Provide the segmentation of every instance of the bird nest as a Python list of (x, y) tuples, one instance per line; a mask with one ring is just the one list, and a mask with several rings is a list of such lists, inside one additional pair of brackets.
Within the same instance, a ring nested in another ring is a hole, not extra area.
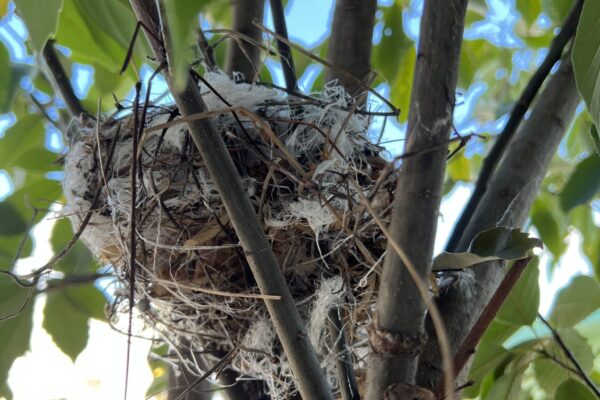
[[(294, 391), (291, 373), (257, 286), (218, 192), (175, 106), (150, 105), (135, 107), (126, 116), (97, 121), (79, 130), (66, 157), (64, 187), (69, 213), (75, 231), (85, 224), (81, 239), (102, 263), (114, 265), (123, 291), (132, 290), (139, 315), (176, 349), (182, 349), (211, 358), (235, 353), (230, 364), (243, 377), (265, 380), (273, 397), (282, 398)], [(361, 202), (351, 181), (357, 184), (386, 221), (396, 174), (381, 156), (382, 149), (368, 141), (369, 116), (356, 111), (353, 101), (340, 87), (330, 86), (310, 97), (294, 97), (275, 89), (235, 82), (220, 73), (207, 74), (206, 83), (200, 85), (202, 96), (236, 166), (308, 330), (309, 335), (333, 387), (337, 387), (334, 361), (343, 355), (333, 349), (340, 332), (328, 328), (328, 311), (339, 309), (353, 363), (360, 375), (367, 349), (366, 325), (370, 324), (377, 279), (376, 268), (385, 252), (385, 238)], [(130, 304), (128, 296), (118, 297), (114, 310), (126, 312)], [(205, 372), (188, 358), (187, 368), (199, 374)]]

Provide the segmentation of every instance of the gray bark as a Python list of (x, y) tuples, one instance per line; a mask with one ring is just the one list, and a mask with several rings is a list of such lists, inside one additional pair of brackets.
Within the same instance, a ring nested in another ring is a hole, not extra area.
[[(234, 72), (239, 72), (243, 74), (246, 81), (252, 81), (257, 73), (257, 69), (260, 65), (260, 48), (253, 44), (243, 40), (235, 40), (230, 40), (225, 61), (225, 71), (229, 76)], [(264, 9), (264, 0), (231, 0), (233, 11), (233, 21), (232, 30), (241, 33), (259, 43), (261, 42), (262, 33), (260, 29), (253, 24), (253, 20), (262, 21)]]
[(326, 82), (337, 80), (346, 90), (349, 94), (354, 95), (360, 94), (363, 90), (357, 82), (349, 78), (346, 74), (340, 73), (337, 69), (342, 70), (353, 76), (359, 81), (363, 81), (370, 72), (370, 61), (373, 31), (377, 6), (377, 0), (337, 0), (335, 8), (328, 50), (327, 61), (337, 68), (326, 70)]
[[(392, 237), (399, 243), (417, 269), (422, 281), (426, 281), (431, 269), (431, 262), (446, 162), (448, 140), (451, 127), (460, 50), (462, 39), (467, 0), (453, 0), (441, 1), (427, 0), (424, 5), (413, 87), (409, 113), (406, 151), (418, 154), (405, 159), (399, 173), (390, 228)], [(382, 399), (389, 386), (395, 383), (415, 384), (417, 357), (425, 338), (424, 321), (425, 303), (409, 273), (397, 254), (389, 245), (384, 263), (377, 305), (377, 317), (373, 329), (384, 335), (395, 337), (394, 349), (381, 348), (371, 341), (372, 351), (369, 360), (367, 383), (367, 399)], [(421, 152), (427, 149), (436, 149), (431, 151)]]
[[(488, 189), (478, 206), (458, 246), (458, 250), (464, 250), (477, 233), (495, 226), (500, 222), (505, 226), (520, 227), (524, 224), (550, 162), (574, 114), (575, 109), (580, 99), (575, 85), (569, 52), (563, 58), (559, 70), (553, 75), (534, 106), (529, 119), (525, 121), (515, 135), (489, 184)], [(474, 293), (470, 295), (451, 286), (439, 300), (439, 307), (447, 322), (447, 332), (454, 352), (459, 347), (483, 309), (497, 288), (505, 272), (501, 264), (496, 261), (475, 266), (473, 270), (475, 277)], [(440, 362), (437, 339), (431, 338), (420, 360), (418, 383), (425, 387), (433, 387), (441, 377)]]

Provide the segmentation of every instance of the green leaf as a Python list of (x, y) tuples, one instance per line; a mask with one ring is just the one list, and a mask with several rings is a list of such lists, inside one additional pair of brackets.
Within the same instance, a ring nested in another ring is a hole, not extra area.
[(557, 388), (564, 380), (569, 378), (569, 375), (566, 370), (549, 359), (545, 358), (538, 358), (533, 363), (533, 369), (537, 383), (548, 396), (553, 396)]
[(7, 380), (9, 371), (15, 359), (22, 355), (28, 350), (31, 333), (33, 326), (32, 320), (33, 314), (33, 300), (29, 300), (26, 306), (19, 312), (21, 308), (27, 300), (29, 291), (17, 285), (12, 278), (6, 275), (0, 275), (0, 317), (5, 317), (17, 313), (14, 317), (4, 320), (0, 322), (0, 360), (0, 396), (12, 397), (10, 391), (7, 385)]
[(524, 258), (530, 255), (532, 249), (536, 247), (542, 247), (542, 242), (538, 239), (529, 237), (527, 233), (522, 232), (518, 229), (512, 229), (501, 227), (496, 227), (480, 233), (474, 238), (469, 247), (468, 252), (456, 253), (443, 252), (434, 258), (433, 265), (433, 271), (453, 269), (462, 269), (482, 262), (494, 260), (515, 260)]
[(44, 310), (43, 327), (51, 336), (58, 347), (74, 361), (87, 345), (88, 337), (88, 318), (104, 319), (104, 298), (95, 287), (88, 285), (49, 290)]
[(566, 17), (571, 7), (574, 2), (573, 0), (544, 0), (544, 10), (549, 14), (555, 25), (561, 24)]
[(509, 357), (510, 353), (508, 350), (496, 342), (491, 342), (482, 340), (478, 346), (471, 369), (469, 373), (469, 379), (475, 383), (475, 387), (467, 389), (469, 397), (476, 397), (483, 379), (486, 375), (492, 371)]
[(569, 379), (561, 384), (556, 391), (554, 398), (554, 400), (595, 400), (596, 396), (584, 385), (576, 379)]
[(163, 359), (168, 353), (168, 346), (164, 344), (156, 348), (153, 348), (151, 353), (150, 353), (148, 362), (154, 378), (150, 386), (146, 392), (146, 397), (151, 397), (167, 389), (169, 381), (168, 364)]
[[(7, 267), (11, 265), (15, 260), (18, 251), (24, 236), (24, 234), (18, 234), (20, 235), (4, 236), (0, 236), (0, 265)], [(27, 235), (25, 243), (21, 251), (20, 258), (24, 258), (30, 256), (33, 248), (33, 243), (31, 235)]]
[(568, 327), (573, 326), (585, 318), (600, 307), (600, 286), (594, 278), (584, 275), (580, 275), (573, 278), (570, 284), (561, 290), (558, 296), (549, 319), (555, 327)]
[(589, 260), (593, 267), (597, 278), (600, 279), (600, 230), (594, 222), (594, 216), (591, 207), (580, 206), (573, 209), (569, 214), (570, 222), (581, 234), (583, 240), (582, 249), (585, 255)]
[(19, 88), (20, 79), (28, 73), (31, 68), (23, 64), (15, 65), (10, 62), (9, 54), (4, 45), (0, 44), (0, 114), (8, 112), (12, 104), (13, 99)]
[(449, 177), (454, 181), (459, 182), (457, 181), (469, 182), (471, 179), (471, 173), (469, 160), (462, 153), (454, 156), (447, 165), (447, 169)]
[(584, 3), (573, 47), (572, 55), (573, 65), (577, 87), (583, 98), (593, 119), (597, 125), (600, 123), (600, 29), (598, 29), (598, 22), (600, 19), (600, 2), (596, 1), (586, 1)]
[(16, 208), (10, 202), (4, 201), (0, 203), (0, 236), (22, 234), (27, 231), (28, 223), (22, 217)]
[(8, 169), (14, 166), (17, 159), (26, 151), (32, 149), (44, 149), (45, 131), (43, 121), (41, 117), (33, 114), (29, 114), (18, 118), (16, 123), (5, 132), (4, 136), (0, 141), (0, 168)]
[(530, 25), (536, 20), (542, 11), (542, 4), (541, 0), (517, 0), (516, 5), (518, 11), (527, 24)]
[(169, 60), (170, 64), (170, 71), (174, 78), (175, 90), (181, 91), (184, 87), (188, 76), (189, 61), (187, 55), (190, 48), (194, 42), (194, 36), (199, 26), (198, 16), (200, 12), (211, 0), (165, 0), (165, 6), (170, 34), (169, 40), (172, 51), (172, 56)]
[(505, 322), (495, 318), (485, 332), (484, 336), (482, 337), (481, 342), (494, 343), (503, 343), (512, 336), (515, 332), (519, 330), (520, 326)]
[(556, 260), (563, 254), (567, 247), (564, 239), (566, 236), (567, 232), (559, 226), (559, 220), (561, 216), (556, 216), (549, 203), (552, 199), (546, 198), (541, 196), (536, 199), (532, 208), (531, 215), (532, 223), (536, 228), (540, 235), (540, 237), (544, 244), (551, 252), (555, 260)]
[(586, 203), (591, 200), (596, 193), (600, 190), (600, 155), (593, 154), (580, 162), (575, 168), (564, 187), (560, 195), (560, 200), (561, 208), (566, 212), (579, 205)]
[[(402, 7), (398, 4), (394, 4), (389, 7), (382, 8), (383, 14), (383, 32), (381, 42), (373, 49), (373, 67), (382, 73), (385, 79), (390, 83), (397, 82), (397, 75), (401, 60), (405, 53), (410, 47), (414, 47), (412, 42), (404, 33), (402, 17)], [(412, 81), (412, 75), (410, 81)], [(408, 83), (408, 81), (402, 83)]]
[[(42, 176), (37, 176), (34, 172), (29, 172), (25, 178), (25, 182), (22, 182), (20, 187), (8, 198), (4, 201), (10, 201), (15, 208), (23, 218), (29, 220), (34, 212), (32, 206), (41, 209), (46, 209), (50, 208), (51, 203), (55, 202), (60, 196), (62, 192), (62, 188), (59, 182), (49, 180)], [(45, 213), (39, 212), (33, 222), (35, 223), (39, 221), (44, 217)]]
[(396, 75), (392, 83), (391, 98), (392, 103), (400, 110), (400, 114), (398, 118), (400, 122), (406, 122), (408, 118), (410, 100), (416, 57), (416, 51), (415, 47), (411, 45), (404, 51), (400, 59)]
[(523, 370), (518, 370), (515, 372), (505, 373), (496, 380), (490, 389), (485, 399), (488, 400), (495, 400), (518, 399), (521, 392), (521, 384), (523, 377)]
[(526, 325), (530, 325), (535, 321), (539, 307), (540, 297), (540, 291), (538, 281), (539, 276), (538, 259), (534, 258), (527, 266), (524, 271), (497, 314), (496, 318), (501, 321), (518, 326)]
[(598, 132), (598, 131), (595, 125), (592, 125), (590, 128), (590, 136), (591, 136), (595, 146), (596, 152), (599, 156), (600, 154), (600, 138)]
[(7, 0), (0, 0), (0, 17), (4, 17), (7, 13), (8, 11), (8, 5), (9, 1)]
[(70, 49), (72, 53), (71, 57), (74, 61), (82, 63), (98, 63), (108, 70), (113, 72), (115, 81), (121, 79), (117, 74), (123, 62), (126, 51), (121, 44), (101, 30), (96, 23), (89, 23), (81, 13), (78, 7), (78, 0), (64, 0), (64, 4), (60, 17), (60, 23), (56, 35), (57, 43)]
[[(79, 273), (77, 274), (93, 273), (96, 269), (97, 265), (91, 253), (82, 242), (78, 241), (71, 249), (67, 255), (55, 265), (54, 269), (69, 274)], [(57, 221), (53, 228), (50, 241), (54, 252), (58, 253), (66, 246), (73, 236), (73, 230), (70, 222), (66, 217)]]
[(34, 49), (38, 51), (42, 50), (47, 40), (56, 32), (59, 14), (62, 6), (62, 0), (46, 0), (42, 1), (36, 0), (15, 0), (18, 14), (22, 17), (28, 29), (30, 41)]

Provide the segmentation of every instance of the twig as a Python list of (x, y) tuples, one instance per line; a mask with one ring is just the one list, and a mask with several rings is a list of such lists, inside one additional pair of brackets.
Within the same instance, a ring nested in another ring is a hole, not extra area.
[[(258, 26), (263, 31), (273, 36), (279, 41), (285, 42), (291, 47), (315, 61), (330, 69), (334, 70), (341, 75), (342, 75), (353, 82), (362, 89), (370, 93), (387, 105), (392, 112), (392, 115), (397, 116), (400, 112), (391, 102), (375, 90), (366, 85), (349, 73), (334, 66), (328, 62), (297, 45), (291, 42), (286, 38), (269, 29), (263, 25), (256, 22), (253, 23)], [(376, 115), (375, 113), (369, 112), (368, 115)], [(376, 114), (379, 115), (388, 115), (386, 114)]]
[(446, 247), (446, 251), (453, 252), (461, 249), (459, 243), (470, 221), (488, 186), (489, 181), (508, 145), (523, 118), (555, 63), (561, 58), (563, 50), (570, 39), (574, 36), (583, 4), (583, 0), (577, 0), (557, 36), (553, 39), (546, 57), (538, 69), (534, 74), (523, 92), (511, 111), (509, 119), (487, 157), (485, 158), (473, 192), (453, 230)]
[(82, 114), (88, 116), (80, 101), (76, 96), (74, 92), (68, 77), (57, 56), (54, 46), (54, 40), (48, 40), (43, 50), (43, 56), (54, 81), (57, 87), (58, 92), (65, 102), (69, 111), (73, 117), (79, 118)]
[[(515, 261), (512, 267), (506, 274), (502, 282), (484, 309), (474, 326), (473, 326), (454, 357), (453, 363), (455, 367), (453, 379), (458, 375), (474, 352), (481, 338), (498, 312), (531, 259), (530, 257), (524, 259)], [(439, 397), (443, 396), (442, 392), (443, 388), (442, 382), (440, 382), (433, 392)]]
[(99, 279), (109, 277), (113, 277), (116, 275), (109, 273), (92, 273), (94, 274), (80, 275), (68, 275), (60, 279), (56, 279), (48, 280), (46, 289), (41, 291), (46, 292), (53, 290), (60, 289), (67, 287), (79, 285), (92, 283)]
[(336, 356), (336, 364), (338, 375), (338, 380), (342, 395), (342, 400), (360, 400), (360, 396), (356, 380), (353, 369), (352, 357), (350, 353), (344, 328), (341, 307), (334, 307), (329, 313), (329, 320), (331, 336), (333, 340), (333, 349)]
[[(129, 294), (128, 330), (127, 341), (126, 366), (125, 376), (124, 399), (127, 399), (129, 376), (131, 345), (131, 336), (133, 320), (133, 313), (135, 289), (136, 259), (136, 241), (137, 237), (136, 228), (137, 187), (137, 159), (135, 156), (131, 163), (131, 169), (130, 173), (131, 185), (130, 222), (129, 220), (130, 236), (130, 247)], [(133, 107), (134, 124), (132, 135), (132, 154), (137, 155), (139, 136), (138, 131), (143, 130), (144, 120), (140, 121), (138, 107), (141, 88), (141, 82), (137, 82), (135, 89), (135, 97)], [(147, 93), (151, 92), (148, 89)]]
[(183, 391), (179, 395), (175, 400), (180, 400), (184, 399), (186, 395), (190, 393), (197, 385), (204, 381), (214, 373), (219, 370), (225, 367), (225, 365), (231, 361), (236, 354), (239, 349), (237, 348), (233, 348), (220, 360), (212, 367), (206, 371), (203, 375), (198, 378)]
[(218, 69), (214, 55), (213, 47), (209, 44), (207, 39), (203, 31), (200, 28), (198, 31), (198, 36), (197, 43), (198, 41), (198, 46), (203, 57), (203, 61), (206, 66), (207, 70), (213, 72)]
[(275, 30), (279, 37), (277, 39), (278, 50), (280, 55), (283, 72), (286, 83), (286, 87), (290, 90), (297, 90), (297, 81), (295, 69), (290, 46), (289, 45), (288, 36), (282, 0), (270, 0), (270, 4), (272, 12)]
[[(280, 301), (266, 300), (266, 305), (291, 367), (301, 393), (304, 398), (332, 399), (332, 394), (323, 375), (295, 304), (250, 200), (241, 182), (240, 177), (220, 134), (216, 130), (211, 120), (188, 121), (189, 131), (215, 184), (238, 237), (243, 247), (251, 269), (262, 294), (281, 295)], [(173, 90), (172, 76), (168, 72), (167, 81), (180, 111), (184, 117), (205, 112), (206, 107), (197, 87), (190, 77), (182, 91)], [(168, 38), (169, 34), (168, 25), (164, 24), (159, 28), (160, 15), (153, 1), (130, 0), (138, 18), (148, 26), (154, 26), (156, 33), (162, 32), (163, 38)], [(161, 64), (170, 57), (170, 50), (167, 46), (166, 59), (162, 45), (152, 43), (155, 56)], [(164, 40), (167, 45), (170, 41)]]
[(557, 330), (553, 328), (551, 324), (546, 320), (545, 320), (541, 314), (538, 314), (538, 317), (551, 332), (554, 339), (564, 353), (566, 357), (570, 360), (574, 367), (578, 372), (578, 374), (584, 381), (591, 391), (595, 394), (597, 398), (600, 398), (600, 390), (596, 386), (591, 379), (586, 373), (566, 344), (565, 344)]

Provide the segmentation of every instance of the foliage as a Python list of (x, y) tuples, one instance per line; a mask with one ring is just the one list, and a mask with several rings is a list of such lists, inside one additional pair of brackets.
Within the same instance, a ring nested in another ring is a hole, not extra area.
[[(596, 276), (576, 276), (559, 294), (548, 317), (590, 376), (600, 376), (597, 364), (600, 348), (592, 332), (600, 330), (599, 314), (600, 302), (600, 230), (598, 224), (600, 153), (596, 124), (600, 123), (600, 30), (594, 29), (600, 16), (600, 2), (588, 0), (585, 4), (573, 52), (577, 83), (587, 108), (580, 110), (549, 170), (531, 213), (531, 225), (546, 246), (540, 264), (529, 266), (480, 343), (470, 376), (475, 383), (466, 394), (484, 399), (522, 398), (534, 394), (539, 398), (594, 398), (588, 388), (556, 362), (569, 363), (548, 332), (535, 317), (540, 303), (539, 270), (556, 266), (567, 251), (567, 239), (576, 231), (582, 236), (582, 250)], [(0, 168), (10, 179), (11, 191), (0, 203), (0, 269), (12, 271), (15, 259), (30, 256), (33, 247), (28, 228), (48, 216), (46, 211), (62, 201), (60, 183), (56, 178), (62, 150), (55, 146), (57, 128), (64, 131), (70, 123), (67, 111), (46, 76), (39, 55), (47, 39), (52, 37), (65, 50), (59, 56), (69, 75), (81, 70), (83, 65), (93, 68), (90, 88), (81, 95), (85, 109), (113, 112), (115, 100), (129, 99), (134, 82), (147, 78), (149, 48), (140, 37), (135, 43), (131, 68), (123, 75), (118, 75), (137, 22), (126, 0), (15, 0), (16, 12), (8, 1), (0, 1), (0, 14), (5, 14), (2, 25), (16, 13), (28, 28), (27, 53), (37, 58), (18, 58), (4, 43), (0, 45), (0, 113), (13, 124), (0, 132)], [(517, 19), (512, 26), (495, 25), (514, 40), (512, 44), (495, 43), (481, 31), (482, 23), (492, 21), (493, 8), (482, 0), (470, 2), (459, 74), (460, 91), (455, 125), (460, 133), (475, 132), (490, 139), (497, 134), (511, 107), (528, 81), (571, 5), (570, 0), (516, 0)], [(42, 325), (63, 352), (74, 361), (87, 344), (89, 318), (102, 319), (105, 299), (94, 284), (98, 266), (84, 246), (78, 243), (54, 268), (54, 272), (31, 292), (33, 299), (25, 303), (29, 292), (6, 275), (0, 275), (0, 317), (15, 316), (0, 322), (0, 396), (11, 397), (6, 381), (11, 363), (28, 349), (35, 301), (45, 301)], [(391, 101), (402, 110), (399, 123), (406, 122), (416, 55), (415, 41), (407, 25), (417, 3), (398, 0), (379, 6), (376, 31), (381, 32), (373, 48), (372, 65), (377, 74), (375, 83), (389, 86)], [(167, 2), (178, 80), (186, 63), (195, 61), (198, 55), (188, 49), (194, 38), (191, 27), (198, 27), (198, 12), (202, 12), (202, 20), (213, 27), (229, 27), (232, 19), (228, 1)], [(444, 188), (446, 194), (477, 177), (481, 161), (493, 141), (474, 139), (449, 162)], [(55, 223), (51, 241), (53, 252), (59, 252), (73, 236), (69, 222), (61, 219)], [(402, 126), (388, 119), (384, 140), (403, 140)], [(294, 51), (299, 76), (319, 64)], [(218, 65), (223, 65), (225, 42), (216, 34), (211, 37)], [(306, 90), (316, 90), (323, 86), (323, 67)], [(527, 248), (510, 257), (494, 252), (490, 255), (512, 259), (521, 257), (537, 243), (528, 243)], [(317, 55), (325, 56), (327, 40), (310, 49)], [(260, 77), (270, 81), (273, 71), (263, 71)], [(166, 383), (163, 373), (153, 390)], [(440, 262), (440, 268), (449, 268), (448, 261)], [(459, 269), (472, 264), (459, 261)], [(83, 284), (77, 278), (91, 277)]]

